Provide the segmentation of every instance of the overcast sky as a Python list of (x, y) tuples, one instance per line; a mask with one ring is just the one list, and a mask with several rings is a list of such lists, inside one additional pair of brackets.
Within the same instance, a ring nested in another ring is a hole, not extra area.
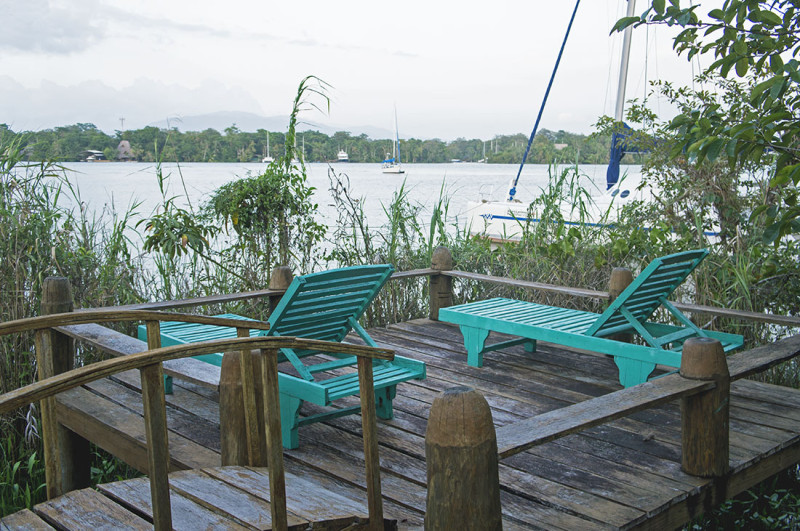
[[(305, 75), (314, 74), (332, 85), (330, 117), (312, 111), (304, 116), (311, 121), (336, 125), (393, 127), (393, 109), (396, 104), (401, 137), (480, 138), (531, 131), (574, 4), (570, 1), (518, 0), (473, 1), (409, 0), (394, 3), (361, 0), (285, 2), (245, 0), (140, 0), (124, 3), (107, 0), (0, 0), (0, 121), (15, 130), (36, 130), (87, 121), (110, 133), (121, 127), (119, 117), (125, 117), (124, 128), (139, 128), (153, 122), (218, 111), (244, 111), (267, 116), (288, 114), (298, 84)], [(626, 9), (624, 0), (585, 0), (581, 5), (540, 127), (588, 133), (600, 114), (613, 114), (621, 39), (608, 36), (610, 28)], [(627, 98), (644, 96), (646, 79), (662, 78), (685, 84), (691, 79), (691, 66), (672, 52), (669, 32), (635, 30)], [(655, 101), (654, 110), (669, 113), (665, 104)], [(646, 9), (647, 0), (638, 0), (637, 14)]]

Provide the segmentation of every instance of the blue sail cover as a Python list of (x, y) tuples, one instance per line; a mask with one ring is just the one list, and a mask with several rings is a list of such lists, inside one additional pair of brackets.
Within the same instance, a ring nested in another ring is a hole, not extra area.
[(609, 163), (607, 170), (607, 189), (611, 188), (619, 181), (620, 171), (620, 163), (626, 152), (630, 151), (627, 144), (628, 138), (632, 135), (633, 131), (628, 125), (622, 122), (623, 132), (614, 132), (612, 136)]

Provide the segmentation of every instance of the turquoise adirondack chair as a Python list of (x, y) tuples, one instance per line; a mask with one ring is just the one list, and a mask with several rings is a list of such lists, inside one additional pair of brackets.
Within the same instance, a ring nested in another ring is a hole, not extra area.
[[(251, 330), (251, 337), (260, 333), (267, 336), (289, 336), (336, 342), (341, 342), (352, 329), (367, 345), (378, 346), (357, 321), (393, 273), (392, 265), (378, 265), (341, 268), (295, 278), (269, 318), (270, 327), (268, 331)], [(324, 379), (315, 376), (327, 371), (355, 366), (356, 356), (330, 354), (335, 360), (308, 365), (302, 359), (324, 352), (282, 349), (280, 361), (289, 361), (299, 376), (279, 372), (280, 402), (283, 446), (290, 449), (298, 447), (298, 427), (309, 424), (358, 412), (359, 406), (338, 409), (300, 418), (299, 410), (303, 400), (329, 407), (334, 400), (359, 394), (358, 372), (349, 372)], [(390, 420), (393, 416), (392, 400), (395, 396), (397, 384), (412, 379), (425, 379), (426, 368), (423, 362), (396, 355), (393, 361), (375, 360), (373, 366), (377, 416)], [(161, 327), (161, 339), (164, 346), (236, 337), (236, 331), (232, 328), (201, 324), (164, 322)], [(222, 353), (197, 357), (209, 363), (221, 365)], [(139, 326), (139, 338), (146, 341), (146, 327)], [(219, 317), (245, 318), (230, 314)]]
[[(726, 352), (742, 346), (744, 338), (738, 335), (700, 329), (670, 303), (666, 300), (708, 254), (707, 249), (678, 253), (656, 259), (600, 314), (502, 298), (497, 298), (440, 309), (439, 320), (458, 324), (463, 334), (470, 366), (482, 367), (484, 353), (516, 344), (525, 344), (530, 351), (535, 349), (537, 340), (613, 355), (619, 370), (620, 383), (626, 388), (644, 382), (658, 364), (679, 368), (683, 342), (690, 337), (709, 337), (719, 340)], [(650, 318), (661, 305), (681, 324), (673, 325), (649, 322)], [(485, 347), (485, 341), (491, 331), (522, 337)], [(645, 344), (634, 344), (615, 340), (610, 337), (627, 331), (640, 336)]]

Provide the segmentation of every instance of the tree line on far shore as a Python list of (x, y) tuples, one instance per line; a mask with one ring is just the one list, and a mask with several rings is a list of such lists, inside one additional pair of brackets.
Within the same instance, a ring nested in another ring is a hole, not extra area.
[[(161, 129), (151, 126), (135, 130), (117, 131), (110, 136), (92, 124), (80, 123), (32, 132), (14, 132), (6, 124), (0, 124), (0, 135), (20, 137), (28, 160), (49, 160), (72, 162), (85, 160), (89, 151), (102, 152), (107, 160), (119, 160), (118, 147), (123, 139), (130, 143), (129, 159), (145, 162), (163, 161), (176, 162), (260, 162), (267, 154), (267, 135), (269, 135), (269, 154), (276, 159), (285, 153), (285, 133), (262, 130), (246, 133), (233, 125), (220, 132), (210, 128), (199, 132), (182, 132), (176, 129)], [(521, 161), (529, 136), (521, 134), (500, 135), (488, 140), (459, 138), (450, 142), (437, 139), (400, 139), (400, 159), (407, 163), (444, 163), (456, 160), (466, 162), (517, 163)], [(566, 163), (598, 164), (607, 163), (610, 145), (610, 135), (586, 135), (543, 129), (535, 136), (527, 162), (546, 164), (555, 161)], [(392, 139), (371, 139), (365, 134), (354, 136), (347, 132), (337, 132), (331, 136), (314, 130), (297, 134), (298, 151), (304, 154), (306, 163), (336, 161), (339, 150), (346, 151), (351, 162), (379, 163), (392, 151)]]

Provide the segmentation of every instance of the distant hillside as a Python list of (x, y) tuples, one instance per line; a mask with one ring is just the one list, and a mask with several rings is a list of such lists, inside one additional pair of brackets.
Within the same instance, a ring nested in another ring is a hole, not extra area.
[[(212, 129), (222, 132), (233, 124), (242, 132), (255, 132), (260, 129), (276, 132), (283, 132), (288, 128), (289, 115), (266, 116), (245, 112), (216, 112), (207, 114), (179, 117), (147, 124), (162, 129), (176, 127), (180, 132), (201, 131)], [(324, 125), (311, 121), (303, 120), (298, 124), (297, 131), (304, 131), (315, 130), (330, 136), (339, 131), (349, 131), (353, 137), (364, 134), (373, 139), (384, 139), (393, 137), (391, 130), (370, 126)]]

